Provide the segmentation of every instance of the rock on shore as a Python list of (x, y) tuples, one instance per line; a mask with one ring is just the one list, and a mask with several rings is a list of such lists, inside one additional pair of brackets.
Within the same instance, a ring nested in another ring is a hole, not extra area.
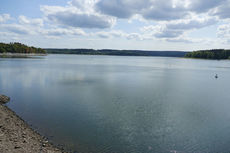
[[(39, 134), (33, 130), (30, 126), (6, 106), (0, 104), (0, 153), (62, 153), (62, 151), (51, 144)], [(1, 96), (1, 103), (5, 103), (6, 102), (10, 100), (5, 96)]]
[(0, 104), (4, 104), (10, 101), (10, 98), (4, 95), (0, 95)]

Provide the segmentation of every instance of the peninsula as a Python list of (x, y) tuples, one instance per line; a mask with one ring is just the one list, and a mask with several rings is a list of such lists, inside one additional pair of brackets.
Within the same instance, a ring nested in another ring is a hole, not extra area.
[(13, 58), (17, 57), (18, 58), (22, 57), (20, 58), (35, 56), (41, 56), (46, 55), (46, 51), (44, 49), (40, 48), (32, 47), (34, 46), (30, 47), (29, 46), (19, 43), (10, 43), (8, 44), (4, 43), (0, 43), (0, 57), (5, 58), (9, 58), (7, 57)]

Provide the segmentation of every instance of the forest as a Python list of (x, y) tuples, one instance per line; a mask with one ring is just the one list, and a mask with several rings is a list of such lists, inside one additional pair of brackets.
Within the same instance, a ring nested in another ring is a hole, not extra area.
[(218, 59), (216, 60), (225, 59), (230, 59), (230, 50), (220, 49), (214, 49), (210, 50), (203, 50), (190, 52), (185, 55), (185, 57), (189, 58), (193, 58), (208, 59)]
[(134, 50), (123, 50), (105, 49), (97, 49), (99, 50), (93, 49), (44, 49), (50, 54), (73, 54), (90, 55), (105, 55), (122, 56), (155, 56), (172, 57), (184, 57), (187, 52), (179, 51), (152, 51)]
[(28, 46), (21, 43), (16, 42), (14, 43), (8, 43), (10, 44), (4, 43), (0, 43), (0, 53), (20, 53), (27, 54), (31, 53), (36, 54), (47, 54), (45, 53), (54, 54), (74, 54), (95, 55), (106, 55), (127, 56), (156, 56), (177, 57), (196, 58), (205, 59), (218, 59), (216, 60), (225, 59), (230, 59), (230, 50), (221, 49), (203, 50), (195, 51), (191, 52), (175, 51), (152, 51), (132, 50), (122, 50), (102, 49), (98, 50), (92, 49), (48, 49), (36, 48), (32, 46)]
[(0, 53), (22, 53), (26, 54), (30, 53), (39, 54), (46, 54), (46, 51), (44, 49), (40, 48), (30, 47), (20, 43), (14, 42), (16, 43), (10, 43), (8, 44), (4, 43), (0, 43)]

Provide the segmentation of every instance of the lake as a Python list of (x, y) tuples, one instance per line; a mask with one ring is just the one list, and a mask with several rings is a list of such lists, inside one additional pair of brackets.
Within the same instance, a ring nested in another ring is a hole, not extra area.
[[(219, 152), (224, 153), (230, 152), (230, 85), (229, 81), (230, 75), (230, 60), (217, 61), (215, 60), (201, 60), (177, 58), (159, 57), (142, 57), (98, 56), (70, 55), (48, 55), (47, 57), (32, 59), (0, 59), (0, 93), (4, 94), (11, 97), (11, 102), (6, 105), (13, 110), (36, 130), (47, 137), (55, 144), (62, 144), (67, 151), (71, 150), (82, 153), (155, 153), (153, 152), (162, 153), (172, 152), (183, 153), (202, 153)], [(217, 73), (218, 79), (214, 78)]]

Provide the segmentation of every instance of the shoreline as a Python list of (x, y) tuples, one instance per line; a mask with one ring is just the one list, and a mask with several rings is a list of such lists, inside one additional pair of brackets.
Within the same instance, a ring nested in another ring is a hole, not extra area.
[(37, 57), (46, 56), (47, 54), (32, 53), (0, 53), (0, 58), (30, 58)]
[(26, 152), (30, 153), (64, 153), (63, 149), (61, 149), (57, 147), (52, 144), (44, 137), (34, 130), (22, 119), (13, 111), (5, 105), (1, 104), (0, 105), (0, 152), (9, 153), (22, 153)]

